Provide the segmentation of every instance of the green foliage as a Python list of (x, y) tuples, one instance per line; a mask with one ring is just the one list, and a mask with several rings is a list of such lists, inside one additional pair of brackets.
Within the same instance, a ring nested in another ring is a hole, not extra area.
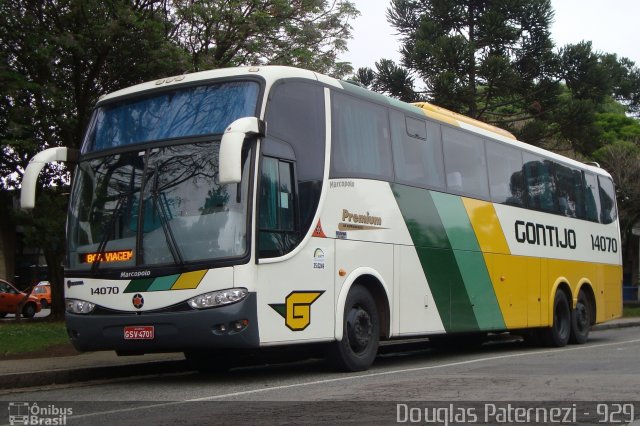
[(351, 28), (349, 21), (360, 14), (351, 2), (344, 0), (333, 1), (319, 0), (234, 0), (226, 2), (174, 0), (171, 19), (174, 24), (173, 41), (190, 54), (192, 70), (199, 70), (233, 66), (270, 64), (291, 65), (314, 70), (340, 77), (351, 72), (349, 64), (335, 62), (338, 54), (346, 50), (346, 40), (350, 38)]
[(595, 113), (595, 125), (601, 132), (600, 136), (601, 140), (604, 144), (608, 144), (618, 141), (640, 141), (640, 122), (636, 119), (634, 119), (623, 114), (607, 112), (605, 113)]
[(359, 68), (356, 73), (351, 79), (370, 89), (396, 98), (406, 102), (413, 102), (418, 100), (418, 96), (414, 89), (414, 79), (407, 70), (397, 65), (394, 61), (386, 59), (382, 59), (375, 63), (376, 70), (375, 71), (370, 68)]
[[(0, 54), (3, 58), (0, 98), (0, 138), (3, 153), (0, 165), (5, 187), (15, 187), (20, 180), (20, 174), (31, 157), (44, 148), (58, 146), (79, 148), (83, 130), (88, 122), (93, 106), (100, 96), (111, 91), (160, 76), (184, 71), (186, 63), (180, 51), (166, 40), (161, 1), (131, 3), (112, 0), (63, 0), (50, 2), (7, 0), (0, 7)], [(44, 184), (61, 184), (67, 179), (63, 166), (49, 166), (42, 179)]]

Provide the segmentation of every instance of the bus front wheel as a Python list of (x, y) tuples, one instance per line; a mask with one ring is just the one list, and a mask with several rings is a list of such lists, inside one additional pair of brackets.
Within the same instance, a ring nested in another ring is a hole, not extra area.
[(379, 339), (379, 318), (374, 299), (366, 288), (356, 285), (350, 290), (346, 300), (343, 319), (343, 336), (341, 341), (332, 342), (329, 348), (328, 357), (332, 365), (342, 371), (362, 371), (368, 369), (373, 362), (377, 354)]
[(564, 347), (569, 341), (572, 326), (571, 311), (567, 297), (563, 291), (559, 290), (555, 294), (553, 306), (553, 322), (550, 328), (541, 330), (541, 335), (543, 343), (547, 346), (554, 347)]

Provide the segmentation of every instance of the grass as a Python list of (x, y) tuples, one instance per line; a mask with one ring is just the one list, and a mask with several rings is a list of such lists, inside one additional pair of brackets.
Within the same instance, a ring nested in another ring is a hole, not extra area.
[(8, 322), (0, 322), (0, 357), (25, 353), (41, 351), (53, 346), (68, 343), (69, 340), (65, 328), (64, 322), (36, 322), (24, 321), (20, 323)]
[(640, 317), (640, 306), (624, 306), (623, 309), (623, 317), (626, 318)]

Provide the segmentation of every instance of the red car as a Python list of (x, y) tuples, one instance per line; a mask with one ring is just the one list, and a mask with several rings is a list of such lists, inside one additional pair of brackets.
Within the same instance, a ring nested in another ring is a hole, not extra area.
[[(26, 295), (26, 293), (18, 291), (13, 285), (4, 280), (0, 279), (0, 319), (8, 314), (15, 314), (18, 305)], [(31, 318), (42, 309), (38, 298), (30, 294), (22, 309), (22, 316), (26, 318)]]

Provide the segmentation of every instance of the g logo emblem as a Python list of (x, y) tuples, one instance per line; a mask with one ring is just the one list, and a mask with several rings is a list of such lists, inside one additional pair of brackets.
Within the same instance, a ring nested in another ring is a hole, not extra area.
[(307, 292), (293, 291), (285, 298), (285, 304), (271, 304), (269, 305), (285, 319), (285, 325), (293, 331), (301, 331), (307, 328), (311, 321), (311, 306), (325, 291), (317, 291)]

